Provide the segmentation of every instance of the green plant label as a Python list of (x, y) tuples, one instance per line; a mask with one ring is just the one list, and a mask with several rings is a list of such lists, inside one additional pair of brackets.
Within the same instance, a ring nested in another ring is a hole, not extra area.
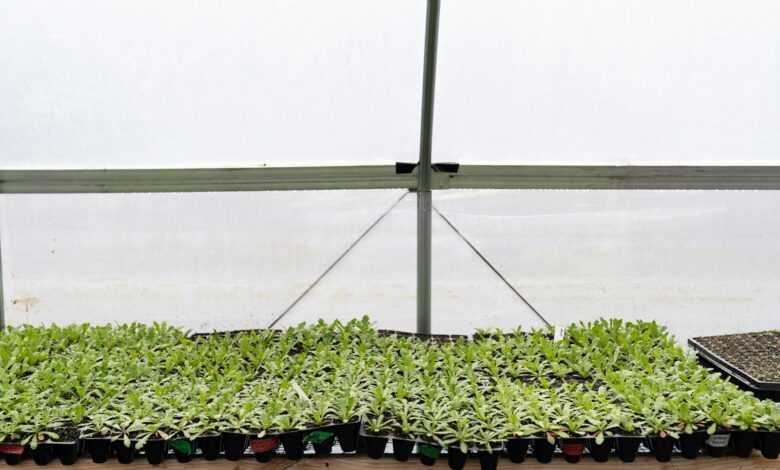
[(168, 441), (168, 445), (176, 451), (183, 454), (188, 455), (192, 455), (192, 446), (189, 440), (182, 439), (179, 439)]
[(435, 446), (424, 444), (419, 445), (419, 453), (426, 457), (434, 459), (438, 458), (439, 454), (440, 454), (441, 448), (437, 446)]
[(707, 445), (714, 447), (724, 447), (728, 445), (730, 438), (730, 434), (715, 434), (710, 436), (707, 440)]
[(333, 432), (321, 431), (315, 431), (304, 437), (304, 442), (309, 442), (315, 444), (319, 444), (324, 442), (333, 436)]
[(0, 444), (0, 453), (4, 454), (21, 455), (24, 451), (24, 446), (16, 444)]
[(280, 439), (276, 437), (271, 438), (257, 439), (250, 440), (250, 448), (253, 453), (265, 453), (274, 450), (278, 446)]

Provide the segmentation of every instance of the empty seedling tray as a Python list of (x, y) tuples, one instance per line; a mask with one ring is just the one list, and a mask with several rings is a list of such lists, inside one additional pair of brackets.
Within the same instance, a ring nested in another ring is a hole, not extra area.
[(729, 376), (733, 377), (753, 391), (765, 393), (776, 399), (780, 396), (780, 331), (765, 331), (759, 332), (700, 337), (692, 338), (687, 342), (696, 351), (700, 358)]

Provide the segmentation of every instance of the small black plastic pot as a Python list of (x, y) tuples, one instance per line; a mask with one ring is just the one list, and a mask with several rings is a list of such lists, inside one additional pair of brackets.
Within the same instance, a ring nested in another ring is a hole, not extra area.
[(46, 465), (52, 460), (53, 454), (53, 449), (51, 445), (43, 443), (39, 443), (36, 448), (31, 450), (33, 461), (38, 465)]
[(723, 456), (732, 436), (726, 431), (719, 431), (714, 434), (709, 436), (706, 442), (707, 453), (712, 457), (719, 457)]
[(491, 450), (479, 449), (478, 452), (478, 456), (480, 463), (481, 470), (496, 470), (497, 466), (498, 466), (499, 450)]
[(762, 456), (767, 459), (777, 459), (780, 454), (780, 431), (776, 431), (774, 432), (763, 432), (760, 434), (761, 450)]
[(505, 443), (505, 450), (511, 462), (516, 463), (521, 463), (524, 461), (527, 454), (530, 442), (530, 439), (518, 438), (510, 438)]
[(585, 439), (581, 438), (562, 438), (560, 442), (560, 447), (562, 451), (565, 461), (569, 463), (575, 463), (579, 462), (585, 447)]
[(542, 437), (543, 438), (534, 439), (533, 444), (533, 450), (534, 456), (539, 463), (549, 463), (552, 459), (553, 454), (555, 449), (555, 443), (551, 444), (546, 438)]
[(364, 439), (366, 444), (366, 448), (367, 454), (370, 458), (375, 459), (380, 459), (384, 454), (388, 439), (387, 437), (375, 436), (365, 436)]
[(506, 440), (504, 446), (506, 450), (506, 453), (509, 457), (509, 461), (513, 463), (522, 463), (525, 459), (526, 454), (528, 454), (528, 446), (532, 441), (529, 439), (524, 439), (513, 437)]
[(174, 454), (177, 461), (177, 462), (182, 463), (189, 463), (191, 460), (192, 456), (188, 454), (186, 454), (176, 450), (174, 450)]
[(703, 432), (696, 432), (691, 434), (681, 434), (677, 443), (677, 446), (680, 450), (683, 457), (687, 459), (696, 459), (706, 438), (706, 434)]
[(753, 431), (738, 431), (731, 434), (736, 456), (743, 458), (747, 458), (751, 456), (753, 451), (756, 437), (756, 433)]
[(258, 462), (269, 462), (275, 454), (280, 441), (279, 437), (273, 436), (267, 436), (261, 439), (250, 440), (250, 449)]
[(642, 440), (642, 437), (636, 436), (624, 436), (616, 438), (616, 447), (618, 456), (622, 462), (633, 462), (636, 458), (638, 450)]
[(7, 465), (17, 465), (23, 460), (24, 454), (5, 454), (5, 460)]
[(167, 453), (166, 442), (161, 439), (149, 439), (144, 445), (143, 449), (148, 463), (152, 465), (159, 465), (164, 459)]
[(248, 436), (240, 433), (226, 432), (222, 432), (222, 444), (226, 459), (232, 461), (240, 460), (244, 453), (248, 445)]
[(73, 465), (78, 460), (80, 453), (80, 442), (78, 441), (70, 442), (53, 443), (54, 455), (57, 456), (62, 465)]
[(675, 439), (671, 436), (668, 435), (664, 437), (658, 436), (653, 436), (650, 440), (650, 445), (657, 461), (660, 462), (667, 462), (671, 460)]
[(464, 467), (468, 458), (468, 454), (462, 452), (460, 448), (456, 447), (449, 447), (447, 455), (449, 468), (453, 470), (462, 470)]
[(205, 460), (210, 461), (218, 459), (221, 451), (221, 435), (209, 435), (207, 436), (201, 436), (196, 439), (196, 446), (201, 452)]
[(111, 441), (107, 438), (90, 438), (85, 440), (85, 446), (94, 463), (102, 463), (106, 462), (108, 457), (111, 446)]
[(195, 452), (196, 447), (196, 442), (184, 439), (174, 439), (168, 442), (168, 447), (173, 450), (176, 460), (181, 463), (186, 463), (191, 461), (192, 456)]
[(425, 443), (421, 443), (418, 447), (419, 460), (423, 465), (430, 466), (434, 465), (441, 451), (441, 447), (437, 445), (433, 444)]
[(416, 441), (406, 439), (396, 438), (392, 438), (393, 451), (393, 455), (396, 460), (402, 462), (406, 462), (409, 458), (413, 450)]
[(587, 442), (587, 446), (590, 454), (594, 460), (594, 461), (603, 463), (608, 461), (611, 452), (613, 448), (615, 443), (615, 439), (607, 436), (601, 444), (596, 443), (595, 439), (591, 440)]
[(18, 465), (30, 451), (29, 447), (23, 446), (21, 444), (10, 442), (5, 442), (0, 445), (0, 460), (4, 457), (8, 465)]
[(354, 452), (357, 447), (357, 443), (359, 427), (360, 422), (351, 422), (349, 423), (345, 423), (337, 427), (335, 430), (336, 437), (343, 452)]
[(123, 464), (127, 464), (131, 463), (134, 459), (135, 453), (135, 442), (131, 442), (131, 446), (127, 448), (121, 440), (118, 440), (111, 442), (111, 447), (119, 462)]
[(303, 457), (305, 446), (303, 441), (304, 433), (303, 431), (296, 431), (285, 433), (280, 435), (281, 442), (285, 452), (286, 456), (289, 460), (299, 460)]

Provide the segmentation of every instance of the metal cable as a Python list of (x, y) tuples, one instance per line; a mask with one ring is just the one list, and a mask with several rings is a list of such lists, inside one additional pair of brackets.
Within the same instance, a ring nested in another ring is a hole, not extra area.
[(440, 212), (436, 206), (433, 206), (433, 209), (442, 219), (474, 252), (506, 285), (546, 326), (552, 326), (529, 301), (525, 298), (487, 258), (457, 229), (451, 221)]
[(319, 276), (282, 312), (266, 327), (270, 329), (273, 327), (303, 299), (343, 258), (373, 229), (410, 193), (406, 190), (402, 195), (369, 226), (357, 239), (353, 241), (345, 251)]

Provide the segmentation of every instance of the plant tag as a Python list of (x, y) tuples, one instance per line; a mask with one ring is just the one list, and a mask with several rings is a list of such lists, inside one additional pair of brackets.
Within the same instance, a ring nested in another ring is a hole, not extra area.
[(439, 454), (440, 454), (441, 448), (437, 446), (433, 446), (425, 444), (421, 444), (419, 447), (419, 453), (426, 457), (434, 459), (438, 458)]
[(562, 452), (567, 455), (572, 456), (580, 455), (583, 451), (585, 445), (581, 443), (566, 443), (562, 445)]
[(560, 341), (564, 338), (565, 334), (565, 327), (561, 326), (555, 326), (554, 333), (554, 341), (556, 342)]
[(277, 437), (271, 437), (273, 438), (255, 439), (250, 441), (250, 448), (253, 453), (265, 453), (274, 450), (278, 446), (280, 439)]
[(24, 451), (24, 446), (16, 444), (0, 444), (0, 453), (7, 454), (17, 455), (21, 455)]
[(321, 431), (313, 431), (304, 437), (304, 442), (309, 442), (315, 444), (319, 444), (325, 441), (333, 436), (333, 432)]
[(310, 398), (308, 397), (302, 388), (298, 385), (296, 381), (292, 380), (294, 381), (291, 381), (291, 385), (294, 391), (298, 394), (301, 399), (307, 402), (311, 402)]
[(187, 455), (192, 455), (192, 447), (191, 443), (187, 440), (183, 439), (178, 439), (176, 440), (172, 440), (168, 441), (168, 445), (176, 451), (182, 454)]
[(728, 445), (730, 438), (730, 434), (714, 434), (707, 439), (706, 444), (712, 447), (724, 447)]

